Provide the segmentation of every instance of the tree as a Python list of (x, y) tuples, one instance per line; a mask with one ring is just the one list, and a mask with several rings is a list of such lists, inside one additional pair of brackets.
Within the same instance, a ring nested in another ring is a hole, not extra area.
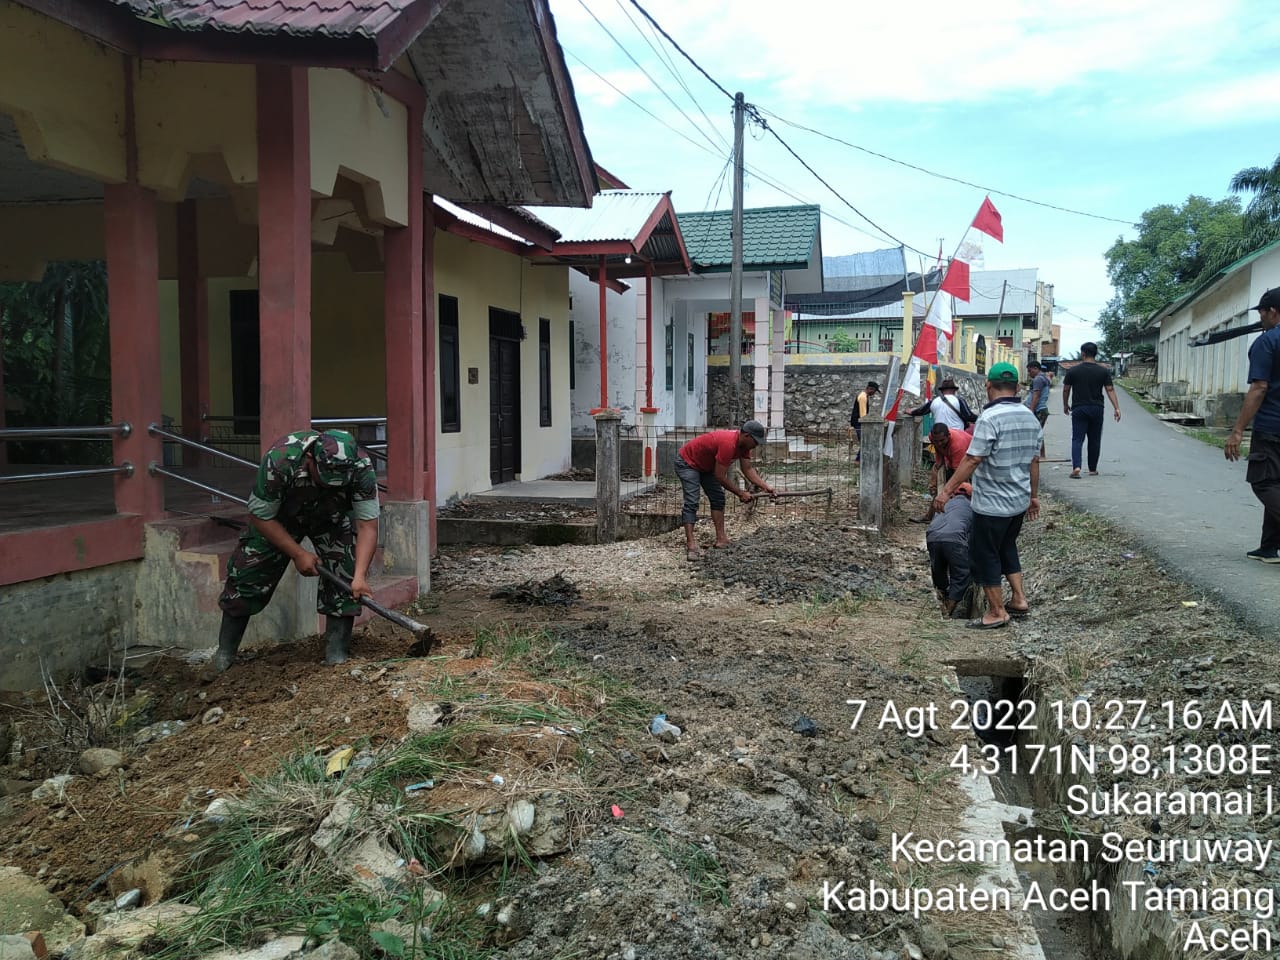
[(1100, 346), (1105, 354), (1124, 350), (1128, 329), (1145, 320), (1162, 307), (1191, 291), (1198, 283), (1231, 260), (1228, 251), (1235, 250), (1245, 235), (1245, 218), (1237, 197), (1216, 201), (1192, 195), (1180, 206), (1165, 204), (1146, 210), (1137, 226), (1138, 236), (1133, 240), (1118, 239), (1105, 254), (1108, 276), (1116, 292), (1099, 317), (1098, 325), (1102, 331)]
[(841, 327), (832, 336), (829, 348), (831, 352), (844, 353), (857, 352), (858, 348), (856, 339), (850, 335)]
[(1270, 167), (1248, 167), (1237, 172), (1230, 182), (1230, 188), (1234, 193), (1251, 195), (1244, 216), (1244, 234), (1239, 241), (1223, 250), (1223, 256), (1226, 263), (1235, 260), (1280, 238), (1280, 154)]

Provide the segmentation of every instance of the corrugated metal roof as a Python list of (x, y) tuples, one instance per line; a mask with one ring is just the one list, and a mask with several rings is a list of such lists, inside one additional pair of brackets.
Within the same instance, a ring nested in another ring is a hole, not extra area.
[(372, 37), (409, 7), (413, 0), (112, 0), (115, 4), (129, 8), (137, 17), (181, 30), (196, 30), (212, 28), (229, 32), (246, 32), (264, 35), (283, 33), (294, 36), (327, 36), (334, 37), (359, 36)]
[(635, 240), (661, 201), (668, 194), (655, 192), (621, 191), (605, 191), (596, 195), (590, 208), (558, 207), (537, 207), (537, 216), (560, 232), (560, 243), (631, 241)]
[[(743, 268), (754, 270), (804, 267), (809, 264), (818, 235), (821, 209), (816, 205), (746, 209), (743, 213)], [(701, 269), (713, 272), (730, 268), (732, 264), (732, 211), (677, 213), (681, 232), (691, 260)]]
[(971, 298), (968, 303), (959, 300), (955, 300), (955, 315), (961, 317), (994, 316), (1001, 311), (1001, 299), (1003, 290), (1003, 315), (1019, 315), (1034, 314), (1036, 310), (1035, 292), (1038, 272), (1036, 267), (1010, 270), (972, 271), (970, 277)]
[(438, 196), (433, 196), (433, 203), (459, 220), (481, 228), (503, 238), (522, 244), (532, 246), (527, 239), (518, 235), (487, 219)]

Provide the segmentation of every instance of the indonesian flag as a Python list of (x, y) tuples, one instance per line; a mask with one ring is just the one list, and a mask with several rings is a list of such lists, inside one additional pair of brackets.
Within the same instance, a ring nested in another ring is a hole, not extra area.
[(1000, 214), (991, 202), (988, 195), (983, 202), (971, 225), (975, 229), (987, 234), (998, 241), (1003, 243), (1003, 232), (1002, 219)]
[[(894, 430), (892, 425), (896, 422), (902, 397), (907, 389), (906, 380), (897, 392), (892, 406), (885, 414), (886, 427), (884, 444), (882, 449), (885, 457), (892, 458), (894, 454), (894, 444), (893, 440)], [(913, 357), (907, 375), (910, 379), (913, 370), (918, 388), (919, 381), (919, 360)]]
[[(921, 385), (921, 369), (922, 359), (919, 353), (919, 346), (910, 359), (907, 370), (903, 380), (898, 400), (903, 392), (915, 395), (920, 395)], [(898, 401), (895, 401), (894, 407), (891, 412), (896, 420)]]
[[(921, 328), (920, 334), (913, 350), (912, 359), (932, 364), (937, 362), (937, 344), (940, 331), (933, 324), (925, 323)], [(909, 391), (919, 395), (919, 381), (917, 380), (915, 386), (917, 388)], [(905, 381), (904, 388), (908, 388)]]
[(957, 258), (949, 261), (947, 272), (940, 287), (940, 291), (948, 293), (968, 303), (970, 299), (970, 265), (965, 261)]
[(935, 293), (928, 307), (925, 322), (926, 327), (931, 326), (947, 337), (951, 336), (953, 325), (952, 318), (943, 297)]

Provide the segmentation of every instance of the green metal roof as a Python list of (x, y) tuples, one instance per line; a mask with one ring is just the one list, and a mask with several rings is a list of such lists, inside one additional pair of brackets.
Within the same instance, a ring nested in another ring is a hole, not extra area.
[(1197, 299), (1210, 288), (1273, 249), (1280, 246), (1280, 239), (1267, 243), (1217, 271), (1195, 288), (1185, 295), (1166, 304), (1154, 312), (1138, 325), (1138, 329), (1146, 329), (1156, 327), (1166, 317)]
[[(793, 206), (747, 209), (743, 211), (743, 265), (745, 270), (800, 269), (809, 266), (817, 240), (820, 222), (820, 207), (816, 205)], [(732, 211), (677, 213), (680, 229), (691, 261), (700, 272), (721, 272), (730, 270), (732, 265)]]

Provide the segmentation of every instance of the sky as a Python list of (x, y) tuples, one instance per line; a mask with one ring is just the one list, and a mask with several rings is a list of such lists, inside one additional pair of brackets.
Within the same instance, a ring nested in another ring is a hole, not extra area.
[[(766, 131), (748, 122), (744, 145), (746, 207), (818, 203), (822, 208), (822, 246), (827, 257), (906, 244), (909, 269), (935, 260), (940, 245), (951, 256), (988, 192), (1004, 220), (1004, 244), (979, 235), (985, 269), (1039, 268), (1039, 279), (1053, 285), (1065, 356), (1096, 335), (1093, 322), (1113, 293), (1106, 276), (1105, 251), (1119, 238), (1134, 239), (1142, 212), (1159, 204), (1181, 204), (1189, 195), (1226, 198), (1232, 174), (1245, 167), (1271, 165), (1280, 150), (1280, 21), (1265, 0), (991, 0), (981, 4), (920, 0), (910, 4), (800, 0), (640, 0), (641, 7), (729, 94), (739, 91), (812, 172)], [(635, 189), (670, 191), (677, 212), (731, 208), (732, 101), (653, 29), (633, 0), (550, 0), (593, 159)]]

